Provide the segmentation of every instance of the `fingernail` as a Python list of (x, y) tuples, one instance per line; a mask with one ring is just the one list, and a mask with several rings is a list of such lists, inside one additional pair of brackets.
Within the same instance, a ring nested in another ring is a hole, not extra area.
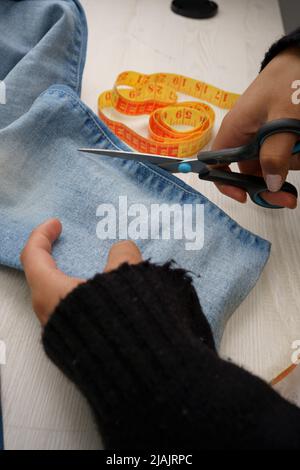
[(275, 174), (273, 175), (266, 175), (266, 183), (269, 191), (274, 192), (275, 192), (279, 191), (282, 185), (282, 179), (281, 175), (277, 175)]

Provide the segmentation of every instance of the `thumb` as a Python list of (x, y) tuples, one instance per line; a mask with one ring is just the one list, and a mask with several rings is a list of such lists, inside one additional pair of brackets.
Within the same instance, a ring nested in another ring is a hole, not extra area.
[(108, 257), (107, 264), (103, 272), (108, 272), (117, 269), (120, 265), (124, 263), (135, 264), (142, 262), (142, 257), (140, 252), (137, 246), (134, 242), (130, 241), (120, 241), (122, 242), (115, 243), (110, 250)]
[(25, 273), (28, 282), (31, 288), (34, 288), (36, 284), (40, 284), (42, 279), (50, 273), (48, 272), (57, 271), (56, 264), (51, 254), (52, 249), (52, 245), (56, 239), (60, 236), (62, 229), (62, 225), (58, 219), (50, 219), (43, 223), (33, 230), (22, 252), (20, 257)]
[(287, 174), (288, 174), (293, 147), (298, 139), (297, 136), (291, 133), (281, 133), (279, 134), (275, 134), (267, 138), (261, 147), (260, 152), (260, 162), (263, 174), (269, 191), (274, 192), (279, 191), (286, 178)]
[(61, 300), (79, 284), (85, 281), (80, 279), (72, 278), (66, 275), (58, 269), (51, 253), (53, 244), (60, 235), (62, 228), (60, 221), (56, 219), (50, 219), (33, 230), (21, 254), (21, 261), (23, 265), (27, 281), (31, 291), (32, 297), (33, 308), (42, 324), (46, 324), (50, 315)]

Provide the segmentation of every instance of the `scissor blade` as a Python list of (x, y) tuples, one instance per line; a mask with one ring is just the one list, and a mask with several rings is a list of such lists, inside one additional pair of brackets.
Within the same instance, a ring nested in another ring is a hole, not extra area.
[(172, 157), (149, 154), (145, 154), (132, 152), (122, 151), (117, 151), (106, 149), (98, 149), (80, 148), (79, 151), (93, 154), (128, 160), (133, 160), (146, 163), (150, 163), (158, 165), (168, 163), (174, 162), (179, 163), (183, 160)]

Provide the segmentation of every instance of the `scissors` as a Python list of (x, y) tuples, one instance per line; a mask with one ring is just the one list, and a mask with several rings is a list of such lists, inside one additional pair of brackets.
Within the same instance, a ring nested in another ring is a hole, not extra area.
[[(267, 123), (260, 128), (253, 139), (247, 144), (243, 146), (214, 151), (207, 151), (199, 152), (195, 158), (180, 159), (172, 157), (123, 151), (117, 151), (105, 149), (79, 149), (79, 151), (94, 154), (153, 164), (163, 169), (172, 173), (198, 173), (200, 179), (237, 187), (241, 188), (247, 192), (254, 203), (265, 208), (274, 209), (282, 208), (282, 206), (274, 205), (266, 201), (261, 197), (261, 193), (268, 191), (265, 180), (261, 177), (243, 174), (236, 172), (229, 172), (211, 168), (207, 165), (214, 165), (218, 164), (227, 165), (231, 163), (259, 159), (259, 154), (260, 148), (265, 140), (270, 136), (277, 133), (294, 133), (300, 136), (300, 120), (294, 119), (279, 119)], [(298, 193), (296, 188), (292, 184), (285, 182), (282, 186), (281, 191), (287, 192), (297, 197)], [(292, 154), (300, 153), (300, 141), (298, 141), (294, 147)]]

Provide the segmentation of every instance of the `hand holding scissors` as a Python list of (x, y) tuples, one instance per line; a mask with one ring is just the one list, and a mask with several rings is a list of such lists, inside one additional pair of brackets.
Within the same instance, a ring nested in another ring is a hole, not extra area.
[[(213, 143), (212, 149), (216, 150), (240, 146), (248, 143), (263, 123), (283, 118), (300, 119), (299, 87), (300, 67), (300, 48), (295, 45), (287, 48), (288, 44), (281, 44), (286, 48), (281, 52), (273, 50), (263, 61), (263, 69), (240, 97), (232, 110), (228, 112), (224, 119)], [(294, 209), (297, 204), (297, 200), (293, 195), (279, 190), (286, 179), (290, 170), (300, 170), (300, 154), (292, 154), (292, 150), (299, 137), (290, 133), (274, 135), (265, 140), (260, 150), (259, 159), (250, 161), (242, 161), (238, 163), (239, 171), (244, 174), (257, 175), (263, 176), (270, 192), (263, 195), (264, 199), (270, 203)], [(243, 189), (227, 185), (217, 184), (220, 192), (240, 202), (246, 202), (246, 193)]]
[[(192, 159), (180, 159), (172, 157), (121, 151), (116, 151), (104, 149), (80, 149), (80, 151), (99, 155), (119, 158), (127, 160), (133, 160), (145, 163), (156, 165), (163, 169), (172, 173), (198, 173), (200, 179), (211, 181), (217, 183), (241, 188), (248, 193), (252, 201), (256, 204), (263, 207), (273, 209), (283, 207), (272, 204), (263, 199), (262, 194), (268, 190), (265, 180), (261, 177), (232, 172), (211, 168), (210, 165), (228, 165), (234, 162), (241, 162), (259, 159), (260, 148), (266, 139), (272, 135), (282, 133), (292, 133), (300, 136), (300, 120), (294, 119), (281, 119), (269, 122), (260, 128), (251, 142), (246, 145), (238, 147), (220, 150), (199, 152), (196, 158)], [(291, 184), (285, 181), (280, 190), (297, 197), (297, 189)], [(300, 153), (300, 142), (297, 142), (292, 153)]]

